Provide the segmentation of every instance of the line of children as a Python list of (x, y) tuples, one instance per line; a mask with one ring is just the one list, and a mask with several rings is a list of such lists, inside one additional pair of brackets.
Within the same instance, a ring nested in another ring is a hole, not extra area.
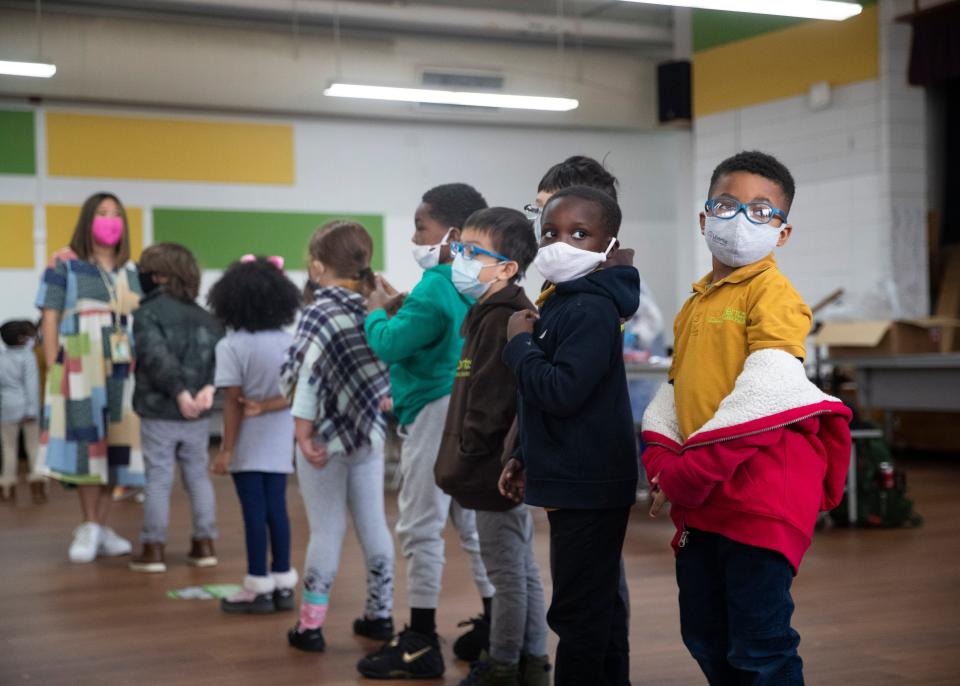
[(311, 299), (299, 323), (296, 338), (283, 363), (282, 387), (292, 401), (297, 449), (297, 471), (310, 529), (299, 620), (288, 633), (288, 644), (303, 651), (325, 651), (324, 626), (349, 514), (364, 552), (367, 577), (367, 596), (363, 615), (353, 623), (356, 635), (386, 641), (394, 635), (392, 615), (393, 599), (394, 549), (385, 514), (383, 445), (385, 424), (381, 408), (390, 391), (387, 369), (373, 354), (364, 336), (365, 298), (377, 287), (371, 264), (374, 248), (372, 238), (359, 223), (337, 219), (319, 228), (310, 241), (308, 265), (312, 288)]
[[(296, 571), (289, 565), (289, 530), (284, 493), (294, 437), (298, 475), (311, 527), (299, 621), (287, 636), (292, 647), (318, 652), (349, 510), (364, 549), (368, 578), (367, 602), (354, 633), (383, 641), (392, 637), (393, 553), (383, 503), (382, 409), (392, 402), (404, 439), (398, 534), (408, 566), (410, 625), (357, 666), (369, 678), (436, 678), (445, 672), (436, 629), (446, 519), (454, 519), (485, 607), (453, 652), (474, 662), (462, 686), (541, 686), (549, 682), (545, 622), (558, 634), (555, 684), (629, 684), (628, 604), (622, 568), (622, 547), (638, 479), (633, 422), (623, 360), (622, 323), (637, 311), (640, 284), (630, 251), (620, 248), (616, 180), (590, 158), (571, 158), (548, 171), (538, 191), (539, 252), (530, 223), (517, 211), (492, 207), (469, 185), (450, 184), (427, 191), (415, 215), (414, 257), (425, 271), (420, 284), (406, 297), (372, 273), (373, 242), (360, 224), (339, 220), (319, 228), (309, 243), (310, 303), (293, 342), (281, 329), (294, 319), (300, 297), (275, 261), (252, 257), (232, 266), (211, 292), (210, 305), (232, 332), (216, 348), (216, 385), (226, 390), (224, 442), (211, 470), (233, 473), (247, 528), (248, 572), (241, 594), (222, 603), (227, 612), (292, 610)], [(656, 495), (650, 515), (672, 502), (682, 638), (710, 683), (803, 684), (789, 587), (810, 541), (818, 510), (834, 507), (841, 497), (849, 452), (848, 409), (807, 381), (802, 365), (811, 312), (777, 267), (771, 251), (787, 243), (794, 182), (787, 169), (770, 155), (749, 151), (723, 161), (714, 172), (700, 226), (714, 261), (675, 321), (676, 352), (669, 379), (644, 415), (645, 464)], [(139, 349), (135, 406), (143, 418), (148, 493), (142, 566), (145, 572), (162, 553), (170, 478), (179, 445), (198, 453), (189, 433), (212, 402), (213, 345), (220, 334), (193, 303), (200, 278), (195, 261), (184, 248), (166, 244), (145, 250), (139, 275), (146, 296), (134, 320)], [(552, 600), (544, 617), (543, 590), (533, 552), (533, 522), (528, 506), (544, 507), (550, 524)], [(202, 483), (188, 480), (195, 510), (195, 544), (215, 536)], [(532, 261), (547, 281), (534, 309), (517, 283)], [(272, 575), (266, 573), (267, 529), (273, 551)], [(516, 414), (517, 447), (505, 453)]]
[(516, 383), (509, 368), (500, 359), (506, 343), (507, 322), (514, 312), (533, 308), (519, 283), (538, 249), (530, 222), (519, 211), (503, 208), (480, 210), (467, 219), (459, 242), (454, 243), (453, 283), (461, 293), (478, 301), (469, 311), (462, 327), (464, 343), (435, 470), (437, 484), (463, 507), (475, 509), (482, 559), (496, 591), (492, 603), (489, 650), (482, 653), (460, 686), (547, 686), (549, 665), (546, 653), (547, 630), (543, 590), (533, 548), (533, 518), (528, 508), (505, 497), (497, 489), (505, 443), (517, 413)]
[(38, 504), (46, 502), (45, 478), (40, 468), (38, 457), (40, 407), (39, 395), (40, 387), (37, 360), (33, 350), (33, 341), (37, 332), (35, 325), (27, 320), (11, 320), (0, 326), (0, 336), (5, 348), (0, 354), (0, 437), (3, 465), (0, 475), (0, 499), (15, 502), (20, 439), (21, 435), (30, 466), (29, 482), (33, 502)]
[(629, 684), (629, 652), (625, 601), (619, 592), (620, 562), (629, 513), (636, 497), (637, 471), (636, 447), (622, 351), (621, 320), (631, 317), (638, 304), (639, 276), (635, 268), (609, 261), (619, 248), (620, 208), (608, 194), (590, 187), (574, 186), (554, 193), (542, 211), (540, 249), (533, 263), (549, 283), (538, 299), (539, 314), (529, 310), (514, 313), (509, 322), (503, 360), (514, 373), (519, 391), (519, 449), (504, 467), (500, 491), (516, 500), (549, 509), (553, 594), (547, 622), (559, 637), (556, 659), (555, 684)]
[(358, 662), (359, 673), (372, 678), (434, 678), (442, 676), (445, 668), (436, 630), (436, 617), (444, 560), (443, 529), (449, 517), (458, 530), (463, 548), (470, 556), (474, 580), (483, 600), (483, 615), (472, 621), (473, 628), (455, 642), (454, 653), (462, 659), (474, 660), (488, 647), (490, 605), (494, 590), (482, 563), (474, 512), (461, 507), (435, 485), (434, 471), (462, 345), (460, 328), (473, 299), (458, 292), (452, 281), (450, 240), (458, 240), (464, 223), (473, 212), (486, 208), (486, 202), (475, 189), (465, 184), (446, 184), (429, 190), (416, 210), (413, 255), (425, 274), (409, 296), (389, 292), (382, 280), (369, 298), (365, 331), (371, 350), (389, 366), (394, 411), (398, 418), (403, 442), (400, 466), (403, 479), (398, 501), (400, 516), (396, 527), (403, 555), (408, 561), (408, 599), (411, 607), (409, 627), (375, 653)]
[(157, 573), (166, 571), (165, 548), (169, 518), (169, 502), (177, 464), (190, 499), (193, 516), (193, 532), (187, 560), (194, 567), (209, 567), (218, 564), (213, 542), (217, 535), (215, 497), (208, 471), (209, 414), (214, 398), (215, 347), (224, 332), (213, 316), (195, 302), (200, 287), (200, 269), (193, 255), (180, 244), (160, 243), (146, 248), (140, 258), (139, 279), (144, 296), (134, 315), (133, 333), (138, 347), (133, 406), (139, 416), (146, 477), (143, 530), (141, 534), (142, 552), (128, 563), (132, 571)]
[[(243, 516), (248, 571), (238, 592), (221, 600), (221, 609), (227, 613), (264, 614), (294, 609), (298, 574), (291, 564), (291, 533), (286, 501), (287, 476), (293, 472), (293, 422), (286, 399), (280, 395), (280, 367), (293, 338), (283, 328), (293, 323), (301, 303), (300, 291), (283, 272), (281, 258), (257, 258), (249, 254), (230, 266), (210, 290), (207, 303), (229, 332), (217, 345), (215, 384), (223, 393), (223, 431), (220, 449), (210, 468), (217, 475), (231, 474)], [(268, 574), (268, 540), (271, 556)]]
[(650, 514), (654, 517), (666, 501), (671, 501), (682, 639), (711, 685), (741, 684), (797, 686), (803, 684), (802, 661), (798, 654), (799, 634), (789, 625), (794, 607), (789, 589), (813, 534), (818, 511), (835, 508), (841, 497), (850, 455), (849, 410), (838, 400), (825, 395), (807, 379), (802, 363), (812, 312), (778, 268), (772, 251), (785, 245), (793, 229), (787, 218), (796, 191), (791, 173), (774, 157), (756, 151), (740, 153), (720, 163), (713, 172), (699, 226), (713, 257), (713, 270), (693, 286), (693, 292), (676, 318), (674, 328), (676, 349), (667, 385), (662, 387), (644, 415), (645, 467), (658, 491)]

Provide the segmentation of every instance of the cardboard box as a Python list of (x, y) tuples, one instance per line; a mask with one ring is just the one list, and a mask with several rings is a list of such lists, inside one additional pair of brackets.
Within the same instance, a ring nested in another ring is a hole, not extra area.
[(924, 319), (906, 320), (839, 321), (825, 322), (813, 340), (818, 345), (827, 345), (829, 359), (845, 359), (927, 353), (950, 352), (943, 345), (957, 337), (944, 337), (944, 330), (953, 330), (960, 326), (960, 320), (941, 317), (932, 317)]

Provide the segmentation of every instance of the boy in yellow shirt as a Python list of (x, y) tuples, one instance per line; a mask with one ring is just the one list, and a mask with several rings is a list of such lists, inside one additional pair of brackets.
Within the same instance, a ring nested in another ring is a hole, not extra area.
[(791, 173), (774, 157), (760, 152), (743, 152), (722, 162), (714, 171), (704, 212), (700, 214), (701, 231), (713, 256), (713, 271), (695, 284), (675, 323), (675, 355), (668, 379), (646, 411), (643, 422), (644, 464), (657, 491), (651, 516), (669, 499), (677, 532), (675, 538), (682, 638), (712, 686), (731, 684), (802, 686), (802, 662), (797, 651), (800, 635), (789, 625), (794, 607), (789, 588), (811, 540), (818, 511), (835, 508), (841, 497), (850, 453), (849, 410), (838, 400), (825, 395), (808, 380), (803, 369), (804, 342), (811, 325), (811, 311), (777, 266), (772, 250), (785, 245), (793, 229), (786, 219), (796, 191)]

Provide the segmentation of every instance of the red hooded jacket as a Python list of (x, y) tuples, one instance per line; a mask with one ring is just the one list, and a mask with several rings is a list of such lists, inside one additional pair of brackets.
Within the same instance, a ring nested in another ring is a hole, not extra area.
[(649, 477), (658, 477), (660, 487), (671, 503), (671, 516), (678, 530), (672, 543), (676, 551), (684, 545), (687, 527), (716, 533), (742, 543), (782, 552), (796, 572), (811, 541), (818, 513), (836, 507), (842, 497), (850, 456), (850, 410), (837, 399), (823, 393), (807, 379), (801, 362), (784, 351), (771, 349), (750, 354), (731, 394), (724, 399), (713, 418), (684, 442), (679, 435), (672, 385), (662, 387), (643, 416), (643, 438), (648, 447), (642, 458)]

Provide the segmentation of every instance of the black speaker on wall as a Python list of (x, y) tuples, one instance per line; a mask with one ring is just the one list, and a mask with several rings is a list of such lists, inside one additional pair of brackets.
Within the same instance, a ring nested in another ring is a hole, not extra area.
[(692, 115), (691, 62), (687, 60), (678, 60), (659, 64), (657, 68), (658, 102), (659, 122), (664, 124), (690, 121)]

